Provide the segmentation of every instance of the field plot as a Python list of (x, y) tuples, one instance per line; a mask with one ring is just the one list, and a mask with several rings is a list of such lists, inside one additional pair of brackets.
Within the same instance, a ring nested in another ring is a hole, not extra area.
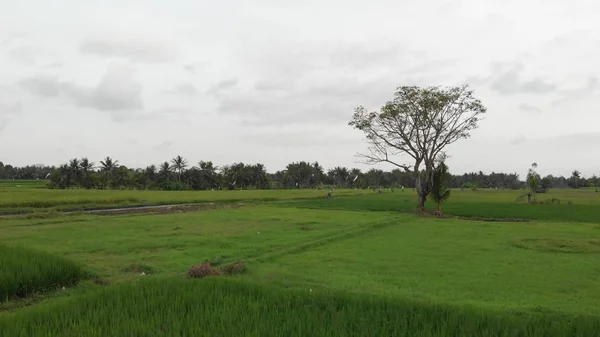
[[(47, 211), (51, 210), (68, 211), (138, 206), (181, 204), (206, 203), (213, 202), (225, 203), (240, 202), (265, 202), (283, 200), (306, 199), (324, 199), (326, 191), (318, 190), (241, 190), (229, 191), (225, 190), (213, 191), (169, 191), (119, 190), (87, 190), (81, 189), (57, 190), (37, 188), (13, 182), (9, 183), (5, 182), (0, 185), (0, 214), (8, 214)], [(335, 195), (340, 197), (364, 194), (364, 190), (338, 190)]]
[[(21, 336), (71, 335), (102, 336), (137, 335), (201, 335), (348, 336), (600, 336), (600, 267), (597, 262), (600, 251), (600, 227), (597, 192), (589, 191), (554, 190), (541, 198), (560, 199), (561, 203), (530, 205), (517, 202), (523, 191), (456, 191), (444, 210), (453, 217), (443, 218), (413, 214), (414, 200), (413, 191), (385, 191), (380, 196), (371, 191), (348, 191), (343, 198), (303, 200), (298, 191), (251, 191), (193, 192), (196, 200), (231, 200), (246, 192), (245, 199), (278, 198), (277, 202), (249, 203), (236, 207), (175, 213), (102, 215), (52, 213), (42, 217), (0, 218), (0, 245), (29, 247), (84, 267), (76, 287), (58, 290), (54, 287), (36, 289), (42, 299), (29, 306), (20, 305), (20, 299), (9, 299), (0, 305), (0, 335)], [(213, 276), (203, 279), (185, 279), (188, 269), (205, 261), (218, 265), (243, 261), (248, 272), (235, 276)], [(150, 192), (162, 201), (183, 192)], [(92, 200), (99, 190), (81, 198)], [(25, 265), (36, 269), (36, 264), (23, 259)], [(323, 191), (303, 191), (309, 196)], [(54, 191), (67, 193), (81, 193), (86, 191)], [(480, 221), (484, 216), (496, 221)]]

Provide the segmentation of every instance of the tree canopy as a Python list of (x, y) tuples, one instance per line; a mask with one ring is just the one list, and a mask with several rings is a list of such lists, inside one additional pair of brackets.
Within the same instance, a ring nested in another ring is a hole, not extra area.
[[(364, 158), (366, 163), (373, 164), (384, 162), (389, 163), (413, 174), (417, 188), (418, 198), (418, 208), (423, 209), (427, 196), (430, 192), (435, 161), (442, 155), (445, 148), (458, 140), (470, 137), (470, 131), (477, 128), (481, 115), (486, 112), (485, 106), (473, 94), (467, 85), (453, 87), (443, 87), (437, 86), (422, 88), (415, 86), (404, 86), (398, 87), (393, 99), (389, 101), (377, 112), (370, 112), (362, 106), (357, 107), (349, 125), (363, 132), (370, 145), (367, 152), (359, 154)], [(401, 161), (402, 157), (408, 158), (410, 162)]]

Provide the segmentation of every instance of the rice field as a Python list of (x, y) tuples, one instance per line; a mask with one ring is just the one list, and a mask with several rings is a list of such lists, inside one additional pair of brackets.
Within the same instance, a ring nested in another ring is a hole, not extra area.
[(31, 248), (15, 247), (0, 245), (0, 301), (7, 301), (11, 299), (26, 297), (37, 292), (42, 292), (51, 290), (66, 286), (68, 287), (76, 284), (85, 274), (80, 266), (64, 258), (41, 251), (32, 250)]
[[(537, 198), (556, 201), (531, 206), (521, 201), (524, 191), (454, 191), (450, 202), (443, 207), (447, 218), (413, 214), (414, 192), (407, 190), (378, 194), (372, 191), (337, 191), (332, 201), (322, 198), (323, 191), (239, 191), (173, 192), (148, 192), (152, 197), (138, 197), (148, 191), (113, 191), (104, 198), (123, 192), (132, 197), (158, 202), (188, 199), (217, 204), (240, 200), (235, 207), (168, 212), (161, 214), (62, 214), (59, 209), (41, 216), (0, 217), (0, 280), (6, 279), (5, 261), (10, 261), (13, 278), (0, 284), (18, 284), (31, 281), (31, 290), (18, 296), (13, 289), (0, 306), (0, 336), (179, 336), (183, 335), (220, 336), (600, 336), (600, 270), (597, 261), (600, 251), (600, 195), (592, 190), (553, 190)], [(185, 278), (189, 268), (204, 262), (220, 265), (241, 262), (248, 272), (233, 276), (220, 275), (197, 279)], [(48, 195), (48, 201), (104, 200), (97, 191), (70, 190)], [(53, 274), (62, 275), (69, 283), (50, 281)], [(0, 202), (8, 202), (7, 189), (0, 189)], [(33, 189), (23, 189), (16, 193), (35, 195)], [(17, 274), (26, 281), (14, 281)], [(33, 196), (32, 202), (44, 200)]]

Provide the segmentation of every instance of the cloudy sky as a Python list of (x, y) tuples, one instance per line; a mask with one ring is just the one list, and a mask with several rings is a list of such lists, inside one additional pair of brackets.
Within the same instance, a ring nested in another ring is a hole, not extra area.
[(451, 171), (517, 172), (523, 176), (531, 162), (537, 161), (540, 173), (569, 174), (575, 168), (587, 175), (600, 174), (600, 11), (598, 0), (325, 0), (285, 1), (119, 0), (86, 1), (66, 0), (0, 0), (0, 160), (14, 165), (59, 164), (73, 157), (87, 156), (96, 162), (108, 154), (128, 166), (141, 167), (181, 155), (192, 163), (209, 159), (219, 165), (236, 161), (265, 163), (269, 171), (280, 169), (293, 160), (317, 160), (326, 167), (341, 166), (369, 168), (356, 162), (355, 154), (366, 147), (361, 133), (346, 126), (357, 104), (377, 110), (400, 85), (457, 85), (468, 82), (489, 110), (472, 137), (449, 147)]

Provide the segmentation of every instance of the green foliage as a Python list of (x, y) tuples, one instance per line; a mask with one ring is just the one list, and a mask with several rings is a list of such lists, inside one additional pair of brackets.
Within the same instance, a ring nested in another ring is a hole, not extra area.
[(431, 198), (436, 204), (436, 207), (438, 214), (441, 214), (441, 203), (446, 202), (450, 197), (451, 190), (448, 188), (448, 184), (449, 172), (448, 167), (443, 160), (441, 161), (434, 170), (432, 179)]
[(588, 186), (587, 185), (587, 181), (581, 174), (578, 170), (574, 170), (571, 176), (568, 181), (568, 186), (575, 189)]
[(471, 191), (476, 191), (478, 189), (478, 185), (470, 182), (466, 182), (461, 185), (461, 190), (468, 189), (473, 190)]
[(528, 172), (526, 180), (528, 186), (531, 194), (534, 196), (536, 192), (537, 192), (538, 186), (541, 180), (540, 176), (535, 170), (537, 167), (537, 163), (533, 163), (531, 167), (528, 171)]
[(0, 302), (9, 299), (17, 297), (25, 297), (38, 292), (42, 292), (65, 286), (71, 286), (85, 276), (84, 272), (79, 266), (72, 262), (54, 255), (26, 248), (0, 245)]

